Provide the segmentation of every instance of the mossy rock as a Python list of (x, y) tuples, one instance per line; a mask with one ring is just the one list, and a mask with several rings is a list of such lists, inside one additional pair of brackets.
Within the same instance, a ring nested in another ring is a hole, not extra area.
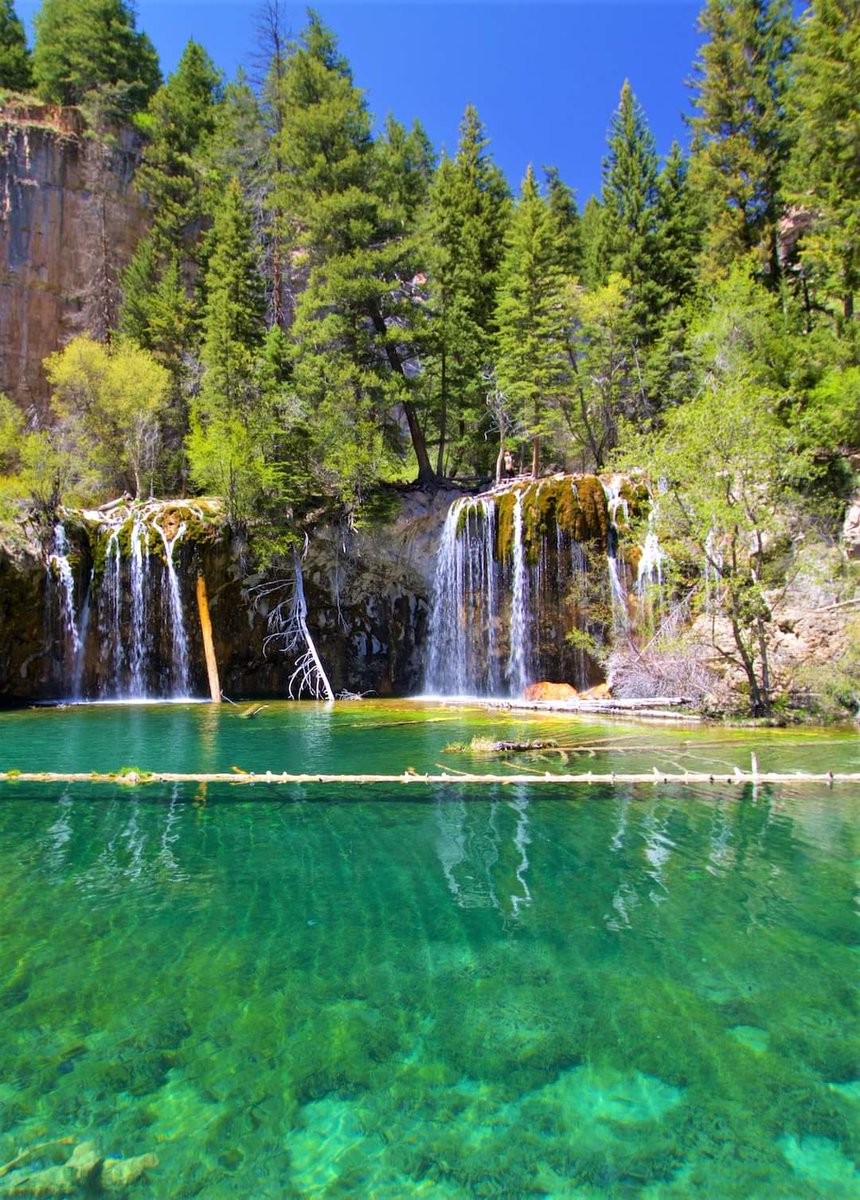
[(558, 528), (579, 543), (599, 544), (604, 549), (609, 540), (610, 520), (603, 486), (597, 475), (558, 476), (533, 482), (525, 486), (500, 493), (495, 498), (497, 518), (496, 558), (499, 562), (506, 563), (510, 557), (514, 532), (514, 513), (518, 492), (522, 497), (523, 523), (523, 538), (527, 560), (533, 564), (539, 560), (544, 539), (553, 536)]

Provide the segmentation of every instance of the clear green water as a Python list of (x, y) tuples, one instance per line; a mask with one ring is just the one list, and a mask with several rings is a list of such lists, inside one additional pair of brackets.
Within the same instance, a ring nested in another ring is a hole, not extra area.
[[(160, 1164), (128, 1192), (133, 1197), (599, 1197), (853, 1200), (860, 1192), (860, 1029), (857, 1018), (856, 879), (860, 798), (848, 789), (501, 789), (490, 793), (346, 790), (333, 794), (211, 789), (204, 802), (189, 791), (25, 788), (11, 783), (0, 790), (0, 1158), (54, 1137), (89, 1138), (114, 1156), (156, 1152)], [(0, 768), (108, 770), (129, 764), (146, 769), (395, 771), (499, 764), (443, 753), (444, 744), (473, 736), (548, 737), (598, 749), (525, 761), (536, 770), (748, 764), (753, 749), (762, 768), (858, 770), (860, 739), (852, 732), (739, 733), (542, 720), (368, 703), (337, 708), (272, 706), (251, 722), (206, 706), (97, 708), (0, 714)]]

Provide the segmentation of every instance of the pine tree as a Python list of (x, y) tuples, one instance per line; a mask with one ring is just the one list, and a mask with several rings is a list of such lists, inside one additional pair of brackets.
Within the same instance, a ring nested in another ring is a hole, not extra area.
[(547, 204), (555, 242), (557, 263), (561, 270), (571, 275), (580, 275), (582, 270), (582, 243), (579, 214), (574, 193), (560, 178), (557, 167), (552, 166), (545, 168)]
[(394, 223), (402, 229), (412, 229), (419, 214), (426, 202), (435, 164), (435, 154), (425, 130), (417, 119), (409, 131), (389, 113), (381, 135), (374, 145), (376, 160), (374, 171), (375, 189), (388, 208)]
[(421, 481), (434, 478), (416, 408), (409, 330), (417, 314), (408, 284), (415, 272), (414, 257), (402, 218), (380, 193), (369, 115), (362, 95), (329, 30), (313, 12), (299, 44), (294, 46), (280, 84), (283, 119), (277, 150), (282, 169), (274, 190), (275, 202), (291, 224), (296, 266), (300, 260), (308, 281), (297, 302), (294, 327), (296, 368), (295, 381), (305, 407), (337, 432), (322, 443), (350, 469), (347, 490), (353, 494), (382, 460), (380, 449), (383, 428), (394, 434), (393, 406), (400, 405), (407, 422)]
[(655, 237), (654, 252), (656, 277), (665, 298), (666, 306), (673, 307), (692, 294), (695, 288), (702, 236), (702, 222), (699, 209), (690, 193), (688, 178), (688, 163), (678, 143), (674, 142), (657, 179), (655, 206)]
[(608, 154), (603, 164), (602, 219), (607, 273), (618, 273), (629, 282), (633, 304), (633, 316), (638, 326), (641, 344), (646, 345), (656, 337), (660, 313), (665, 301), (658, 280), (657, 246), (658, 160), (654, 140), (643, 111), (631, 89), (629, 82), (625, 80), (620, 95), (618, 107), (612, 118), (608, 140)]
[(213, 127), (201, 154), (207, 179), (207, 188), (210, 194), (209, 207), (215, 206), (231, 179), (237, 178), (244, 194), (253, 207), (256, 228), (261, 232), (263, 223), (263, 199), (268, 186), (266, 157), (268, 137), (257, 97), (240, 71), (238, 78), (224, 87), (221, 99), (215, 106)]
[(630, 276), (629, 264), (637, 265), (643, 247), (653, 232), (657, 192), (658, 159), (654, 140), (643, 111), (632, 90), (629, 81), (625, 80), (620, 94), (618, 107), (613, 115), (608, 136), (609, 152), (603, 163), (602, 203), (606, 214), (612, 268)]
[(272, 436), (272, 416), (260, 402), (256, 360), (265, 334), (265, 305), (251, 219), (237, 180), (231, 181), (216, 211), (211, 232), (205, 285), (206, 293), (201, 354), (202, 374), (199, 392), (193, 401), (188, 453), (192, 474), (198, 485), (224, 496), (231, 522), (244, 526), (259, 509), (262, 495), (273, 487), (275, 473), (267, 452)]
[(510, 208), (509, 192), (500, 172), (487, 153), (488, 142), (476, 110), (468, 105), (461, 124), (459, 148), (454, 159), (443, 158), (432, 182), (422, 230), (427, 268), (429, 329), (422, 384), (438, 429), (437, 473), (444, 474), (449, 456), (454, 466), (460, 456), (468, 456), (469, 464), (483, 470), (487, 453), (485, 440), (487, 375), (492, 359), (492, 339), (495, 327), (496, 285)]
[(539, 476), (542, 440), (557, 427), (557, 414), (553, 408), (553, 399), (566, 381), (568, 312), (565, 302), (565, 277), (559, 265), (555, 223), (546, 202), (540, 196), (532, 167), (528, 168), (508, 232), (498, 288), (496, 378), (532, 448), (532, 474)]
[(205, 204), (203, 185), (206, 152), (216, 124), (216, 108), (222, 96), (221, 75), (202, 46), (192, 40), (187, 43), (176, 70), (154, 95), (140, 124), (149, 137), (136, 178), (136, 186), (146, 197), (153, 216), (152, 235), (160, 253), (177, 253), (194, 260), (196, 244), (200, 234)]
[(117, 108), (128, 113), (139, 111), (158, 87), (160, 79), (157, 55), (147, 35), (136, 30), (134, 12), (123, 0), (45, 0), (35, 18), (36, 38), (33, 59), (33, 74), (38, 92), (47, 101), (66, 105), (78, 104), (91, 92), (107, 88), (112, 94)]
[(844, 322), (850, 322), (855, 312), (856, 296), (860, 286), (860, 38), (860, 2), (856, 0), (814, 0), (803, 21), (790, 98), (795, 136), (788, 191), (795, 209), (792, 216), (808, 228), (801, 241), (801, 261), (811, 274), (813, 287), (824, 304), (838, 304)]
[(779, 280), (778, 229), (782, 180), (789, 151), (789, 127), (784, 119), (787, 67), (793, 47), (794, 29), (790, 0), (708, 0), (698, 22), (705, 39), (696, 68), (696, 115), (691, 120), (694, 136), (691, 182), (705, 213), (704, 266), (712, 275), (724, 274), (734, 262), (754, 250), (774, 287)]
[(580, 225), (582, 249), (581, 271), (583, 284), (590, 290), (603, 285), (608, 277), (608, 266), (609, 256), (603, 207), (598, 198), (592, 195), (585, 204)]
[(15, 91), (27, 91), (32, 85), (32, 58), (28, 48), (23, 24), (16, 14), (11, 0), (0, 0), (0, 88), (8, 88)]
[(686, 348), (686, 326), (689, 302), (698, 284), (698, 268), (701, 251), (702, 223), (700, 207), (691, 196), (688, 181), (688, 163), (677, 143), (673, 144), (658, 178), (655, 211), (654, 266), (655, 295), (654, 337), (647, 349), (642, 366), (650, 409), (659, 410), (689, 398), (695, 387)]

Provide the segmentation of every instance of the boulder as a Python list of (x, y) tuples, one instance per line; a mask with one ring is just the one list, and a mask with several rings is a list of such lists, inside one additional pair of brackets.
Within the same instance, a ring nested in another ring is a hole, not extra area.
[(524, 691), (524, 699), (529, 701), (536, 700), (540, 701), (555, 700), (569, 700), (576, 699), (579, 694), (575, 688), (566, 683), (555, 683), (543, 681), (529, 685)]
[(146, 1171), (159, 1165), (159, 1158), (153, 1152), (123, 1159), (105, 1158), (101, 1178), (101, 1184), (103, 1189), (108, 1192), (125, 1192), (129, 1186), (138, 1180)]

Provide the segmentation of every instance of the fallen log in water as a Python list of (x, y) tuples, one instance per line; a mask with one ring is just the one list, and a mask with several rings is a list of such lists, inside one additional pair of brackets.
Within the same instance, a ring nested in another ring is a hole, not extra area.
[(331, 786), (424, 784), (429, 785), (546, 785), (561, 787), (577, 784), (594, 785), (659, 784), (686, 785), (715, 784), (789, 784), (799, 786), (845, 783), (860, 784), (860, 773), (744, 772), (736, 768), (731, 772), (665, 772), (654, 767), (650, 772), (604, 773), (501, 775), (488, 773), (444, 772), (437, 774), (421, 774), (411, 769), (399, 774), (352, 774), (248, 772), (235, 768), (238, 772), (193, 773), (128, 771), (116, 773), (0, 771), (0, 783), (107, 784), (130, 786), (153, 784), (309, 785), (320, 784)]
[(672, 697), (668, 698), (654, 698), (589, 700), (581, 699), (554, 700), (484, 699), (479, 702), (480, 706), (487, 709), (498, 709), (514, 711), (529, 711), (576, 714), (581, 713), (668, 720), (698, 723), (703, 719), (698, 713), (680, 711), (691, 704), (687, 698)]

